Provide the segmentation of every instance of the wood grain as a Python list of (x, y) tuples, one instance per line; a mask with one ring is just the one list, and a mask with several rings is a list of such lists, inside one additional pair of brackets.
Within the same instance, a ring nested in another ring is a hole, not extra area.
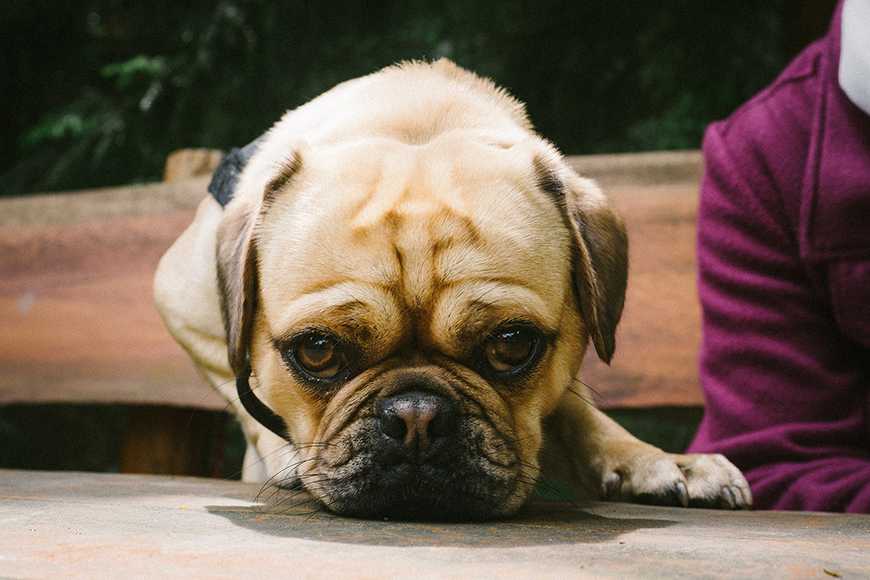
[(224, 402), (206, 387), (180, 349), (167, 334), (151, 300), (151, 281), (159, 258), (192, 218), (190, 210), (154, 215), (107, 219), (79, 224), (8, 226), (0, 231), (0, 338), (0, 403), (25, 402), (86, 402), (177, 405), (215, 409), (224, 409)]
[(122, 438), (119, 454), (119, 472), (124, 473), (137, 473), (221, 477), (223, 454), (225, 413), (201, 409), (188, 409), (158, 405), (135, 406), (128, 413), (127, 426)]

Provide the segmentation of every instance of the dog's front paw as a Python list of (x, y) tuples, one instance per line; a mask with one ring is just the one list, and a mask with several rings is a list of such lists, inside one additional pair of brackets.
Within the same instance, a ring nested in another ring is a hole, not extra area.
[(752, 504), (751, 492), (748, 484), (740, 471), (722, 455), (695, 454), (678, 455), (657, 452), (636, 455), (621, 465), (607, 472), (602, 479), (602, 496), (606, 499), (658, 505), (728, 509), (749, 509)]

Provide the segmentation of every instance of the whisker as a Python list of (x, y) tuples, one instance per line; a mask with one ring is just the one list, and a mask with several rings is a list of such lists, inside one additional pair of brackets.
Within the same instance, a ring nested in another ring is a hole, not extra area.
[(595, 403), (578, 392), (571, 387), (568, 387), (566, 390), (574, 395), (587, 404), (593, 407), (596, 407)]
[(593, 394), (596, 398), (601, 399), (602, 397), (599, 391), (578, 377), (574, 377), (572, 380), (581, 384)]

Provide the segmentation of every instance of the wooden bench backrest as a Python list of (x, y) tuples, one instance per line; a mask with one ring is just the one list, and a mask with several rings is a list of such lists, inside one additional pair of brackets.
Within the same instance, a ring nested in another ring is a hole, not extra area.
[[(167, 334), (152, 304), (151, 281), (158, 259), (192, 219), (194, 208), (205, 193), (208, 176), (185, 179), (189, 173), (213, 168), (214, 154), (187, 153), (171, 158), (167, 166), (168, 183), (116, 188), (85, 192), (50, 194), (0, 200), (0, 404), (56, 402), (170, 405), (222, 410), (226, 404), (204, 384), (183, 352)], [(599, 180), (624, 216), (629, 230), (631, 268), (625, 314), (617, 336), (617, 354), (609, 369), (589, 355), (581, 377), (595, 390), (600, 405), (606, 408), (701, 405), (696, 362), (699, 333), (699, 313), (695, 285), (694, 231), (700, 158), (696, 152), (628, 155), (573, 157), (570, 162), (583, 174)]]

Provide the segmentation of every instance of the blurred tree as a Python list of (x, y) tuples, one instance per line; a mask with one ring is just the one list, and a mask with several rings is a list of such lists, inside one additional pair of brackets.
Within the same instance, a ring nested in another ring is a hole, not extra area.
[(705, 124), (726, 114), (770, 80), (790, 56), (786, 33), (786, 0), (749, 0), (740, 3), (676, 0), (654, 3), (546, 0), (483, 0), (465, 3), (399, 2), (241, 0), (131, 3), (118, 0), (81, 0), (70, 2), (8, 0), (0, 6), (0, 45), (9, 62), (0, 81), (6, 104), (1, 110), (5, 138), (0, 145), (0, 193), (13, 194), (38, 190), (87, 187), (158, 179), (166, 153), (183, 146), (226, 147), (249, 142), (286, 111), (340, 82), (403, 59), (447, 57), (502, 84), (524, 100), (537, 127), (567, 153), (583, 153), (697, 147)]

